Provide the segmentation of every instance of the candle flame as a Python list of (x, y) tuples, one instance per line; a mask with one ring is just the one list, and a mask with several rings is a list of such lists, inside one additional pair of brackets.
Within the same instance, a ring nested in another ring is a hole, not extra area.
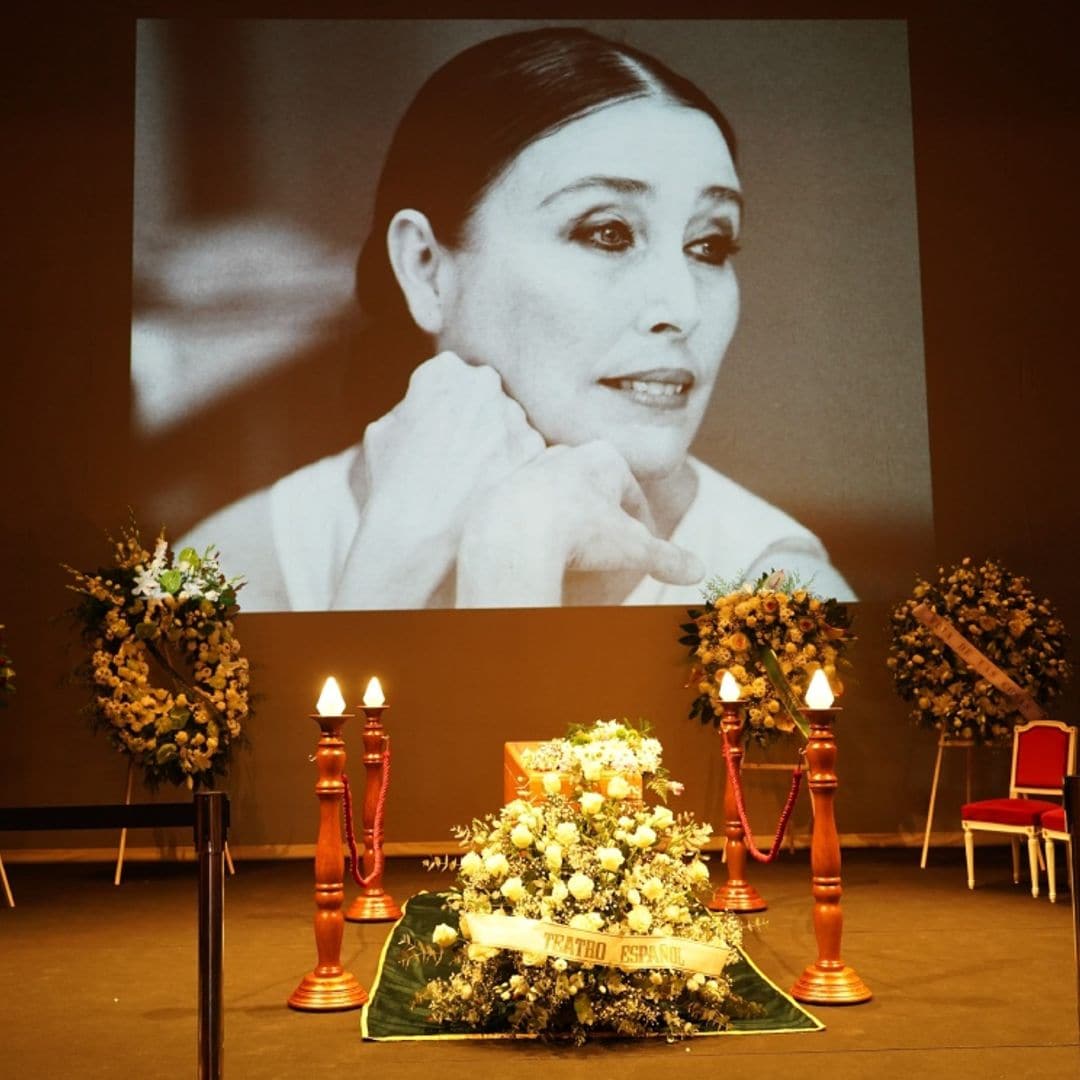
[(732, 675), (730, 671), (725, 671), (721, 681), (719, 693), (722, 700), (726, 702), (733, 702), (738, 701), (741, 695), (741, 690), (739, 684)]
[(380, 707), (385, 705), (385, 697), (379, 681), (378, 677), (372, 677), (369, 682), (363, 697), (363, 702), (366, 707)]
[(823, 669), (818, 668), (813, 675), (805, 696), (806, 705), (813, 709), (829, 709), (832, 705), (835, 698)]
[(326, 716), (343, 715), (345, 708), (345, 701), (335, 678), (331, 676), (327, 678), (316, 706), (319, 715)]

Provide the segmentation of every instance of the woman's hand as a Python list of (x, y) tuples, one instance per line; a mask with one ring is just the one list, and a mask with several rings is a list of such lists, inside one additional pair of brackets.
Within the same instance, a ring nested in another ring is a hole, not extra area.
[(474, 508), (465, 525), (458, 556), (457, 606), (538, 606), (562, 604), (564, 574), (569, 570), (621, 573), (632, 583), (645, 574), (670, 584), (694, 584), (705, 575), (698, 557), (654, 533), (652, 519), (644, 494), (622, 456), (608, 443), (597, 441), (574, 447), (552, 447), (494, 488)]
[(363, 441), (363, 470), (357, 470), (357, 496), (361, 509), (361, 524), (345, 564), (335, 606), (354, 608), (423, 606), (453, 565), (467, 513), (490, 488), (545, 450), (543, 438), (529, 424), (521, 407), (504, 393), (499, 375), (492, 367), (468, 365), (452, 352), (443, 352), (419, 366), (413, 373), (406, 396), (390, 412), (367, 427)]

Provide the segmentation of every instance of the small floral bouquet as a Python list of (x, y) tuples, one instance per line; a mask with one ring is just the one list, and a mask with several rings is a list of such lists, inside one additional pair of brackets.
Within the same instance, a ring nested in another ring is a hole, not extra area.
[(597, 721), (591, 725), (571, 725), (565, 738), (551, 740), (523, 750), (522, 763), (534, 772), (563, 774), (563, 792), (571, 791), (579, 779), (594, 783), (615, 775), (639, 778), (649, 777), (649, 787), (663, 798), (670, 792), (679, 794), (682, 786), (670, 780), (662, 764), (662, 748), (659, 740), (649, 735), (648, 725), (640, 721), (636, 727), (626, 721), (612, 720)]
[(87, 574), (66, 566), (76, 579), (71, 588), (84, 598), (74, 610), (92, 654), (84, 672), (94, 694), (90, 709), (94, 726), (104, 729), (115, 746), (141, 767), (146, 783), (153, 788), (163, 781), (194, 787), (212, 785), (217, 775), (225, 770), (233, 743), (240, 738), (244, 721), (250, 716), (248, 661), (242, 657), (232, 624), (241, 577), (224, 578), (215, 548), (201, 554), (187, 547), (174, 559), (163, 534), (158, 537), (153, 554), (143, 548), (136, 526), (131, 523), (115, 546), (115, 566)]
[(695, 665), (690, 680), (699, 691), (690, 708), (689, 717), (717, 725), (723, 712), (719, 691), (723, 673), (729, 670), (740, 686), (747, 705), (745, 727), (748, 737), (763, 745), (796, 728), (807, 734), (799, 707), (815, 669), (823, 668), (835, 693), (842, 694), (843, 686), (836, 672), (846, 646), (852, 641), (850, 612), (841, 602), (816, 596), (794, 576), (774, 570), (751, 584), (714, 579), (705, 585), (705, 609), (688, 611), (693, 622), (682, 625), (680, 643), (687, 645)]
[[(544, 773), (544, 797), (532, 803), (520, 799), (456, 832), (467, 852), (459, 863), (459, 891), (447, 894), (449, 921), (435, 927), (430, 947), (450, 955), (449, 973), (427, 983), (417, 1000), (438, 1023), (466, 1024), (474, 1031), (565, 1035), (580, 1043), (597, 1030), (627, 1036), (692, 1034), (701, 1025), (721, 1029), (732, 1015), (748, 1015), (753, 1008), (733, 995), (723, 968), (736, 958), (741, 929), (735, 916), (709, 913), (701, 903), (709, 893), (709, 873), (698, 854), (713, 830), (663, 805), (650, 806), (631, 796), (631, 788), (619, 775), (610, 779), (603, 794), (589, 778), (594, 763), (574, 750), (588, 744), (579, 731), (571, 735), (557, 760), (560, 770)], [(637, 764), (660, 765), (658, 752), (643, 740)], [(593, 742), (609, 742), (612, 722), (603, 722)], [(573, 776), (572, 795), (563, 793), (566, 770)]]
[[(937, 568), (936, 580), (917, 580), (911, 597), (898, 605), (892, 613), (892, 634), (888, 662), (900, 697), (912, 704), (911, 716), (920, 724), (956, 738), (991, 743), (1008, 741), (1019, 716), (1016, 697), (1007, 692), (1010, 683), (1040, 707), (1048, 704), (1062, 689), (1071, 672), (1065, 657), (1067, 639), (1064, 626), (1048, 600), (1037, 598), (1026, 578), (1011, 573), (993, 559), (977, 565), (967, 556), (957, 566)], [(943, 638), (943, 633), (963, 649), (966, 643), (980, 654), (970, 664)]]
[(14, 678), (16, 674), (13, 661), (7, 654), (3, 638), (4, 625), (0, 623), (0, 705), (4, 704), (6, 695), (15, 692)]

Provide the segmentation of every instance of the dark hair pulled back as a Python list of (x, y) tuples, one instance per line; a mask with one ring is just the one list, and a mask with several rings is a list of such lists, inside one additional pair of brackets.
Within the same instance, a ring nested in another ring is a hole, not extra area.
[(371, 229), (357, 261), (356, 294), (369, 323), (399, 334), (413, 325), (387, 256), (386, 237), (390, 222), (399, 209), (411, 208), (426, 214), (440, 243), (457, 248), (471, 214), (488, 188), (528, 145), (573, 120), (603, 106), (631, 98), (657, 96), (703, 112), (713, 119), (735, 157), (735, 136), (727, 120), (702, 91), (650, 55), (579, 28), (543, 28), (487, 39), (454, 56), (425, 82), (403, 116), (392, 140), (377, 187)]

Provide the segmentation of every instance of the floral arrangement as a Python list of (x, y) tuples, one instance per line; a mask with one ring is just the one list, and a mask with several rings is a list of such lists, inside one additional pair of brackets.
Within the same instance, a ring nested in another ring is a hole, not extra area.
[(522, 758), (524, 764), (535, 771), (567, 774), (571, 784), (578, 775), (590, 782), (598, 780), (603, 773), (647, 775), (652, 776), (654, 789), (664, 796), (669, 785), (661, 762), (662, 748), (658, 739), (649, 736), (647, 725), (632, 726), (627, 721), (612, 720), (598, 721), (588, 726), (571, 726), (566, 737), (545, 742), (523, 751)]
[(1037, 598), (1026, 578), (1011, 573), (992, 559), (977, 565), (968, 556), (955, 567), (938, 567), (935, 580), (917, 580), (911, 597), (898, 605), (892, 613), (892, 634), (888, 661), (900, 698), (912, 703), (911, 716), (920, 724), (959, 738), (991, 743), (1008, 741), (1018, 717), (1017, 702), (961, 657), (917, 616), (917, 608), (943, 618), (969, 643), (1041, 707), (1057, 696), (1071, 673), (1064, 656), (1067, 640), (1064, 626), (1048, 600)]
[(15, 692), (15, 686), (14, 681), (16, 673), (12, 659), (6, 653), (3, 637), (4, 624), (0, 624), (0, 704), (4, 704), (6, 695)]
[(224, 578), (215, 548), (200, 554), (186, 547), (175, 560), (162, 532), (152, 554), (144, 549), (133, 522), (115, 545), (115, 566), (87, 574), (66, 566), (76, 580), (70, 587), (84, 598), (74, 611), (92, 653), (84, 672), (94, 694), (90, 709), (94, 725), (105, 730), (113, 744), (141, 768), (146, 783), (153, 788), (164, 781), (189, 787), (210, 786), (227, 765), (232, 746), (241, 736), (243, 723), (250, 715), (248, 661), (242, 657), (232, 624), (241, 577)]
[(745, 729), (748, 737), (763, 745), (797, 728), (807, 734), (799, 707), (815, 669), (823, 668), (836, 695), (844, 689), (837, 672), (844, 651), (853, 638), (850, 631), (851, 619), (848, 609), (838, 601), (817, 596), (795, 576), (775, 570), (749, 585), (715, 579), (705, 585), (705, 609), (688, 611), (693, 622), (682, 625), (681, 643), (688, 646), (695, 666), (690, 679), (699, 691), (690, 708), (690, 717), (718, 724), (723, 711), (718, 689), (724, 672), (729, 670), (740, 686), (746, 707)]
[[(583, 1043), (591, 1032), (604, 1031), (626, 1036), (691, 1034), (701, 1025), (722, 1028), (730, 1015), (753, 1010), (734, 996), (722, 971), (703, 972), (660, 965), (630, 969), (589, 959), (491, 946), (475, 940), (469, 917), (500, 915), (539, 921), (550, 929), (619, 936), (614, 940), (665, 937), (719, 948), (728, 963), (741, 936), (736, 917), (709, 913), (701, 902), (709, 893), (709, 873), (698, 853), (713, 831), (687, 814), (676, 815), (665, 805), (649, 805), (630, 797), (630, 785), (617, 776), (609, 780), (603, 795), (589, 778), (594, 758), (581, 758), (580, 747), (611, 742), (611, 721), (593, 728), (594, 739), (584, 741), (582, 731), (571, 735), (558, 761), (573, 777), (572, 795), (564, 794), (564, 771), (544, 773), (544, 797), (534, 803), (518, 800), (456, 832), (467, 851), (458, 863), (458, 891), (447, 894), (447, 905), (460, 922), (461, 933), (449, 922), (436, 926), (429, 946), (451, 957), (447, 976), (429, 981), (417, 1000), (437, 1023), (460, 1022), (477, 1031), (507, 1031), (523, 1034), (561, 1034)], [(649, 746), (643, 753), (658, 766), (659, 751)]]

